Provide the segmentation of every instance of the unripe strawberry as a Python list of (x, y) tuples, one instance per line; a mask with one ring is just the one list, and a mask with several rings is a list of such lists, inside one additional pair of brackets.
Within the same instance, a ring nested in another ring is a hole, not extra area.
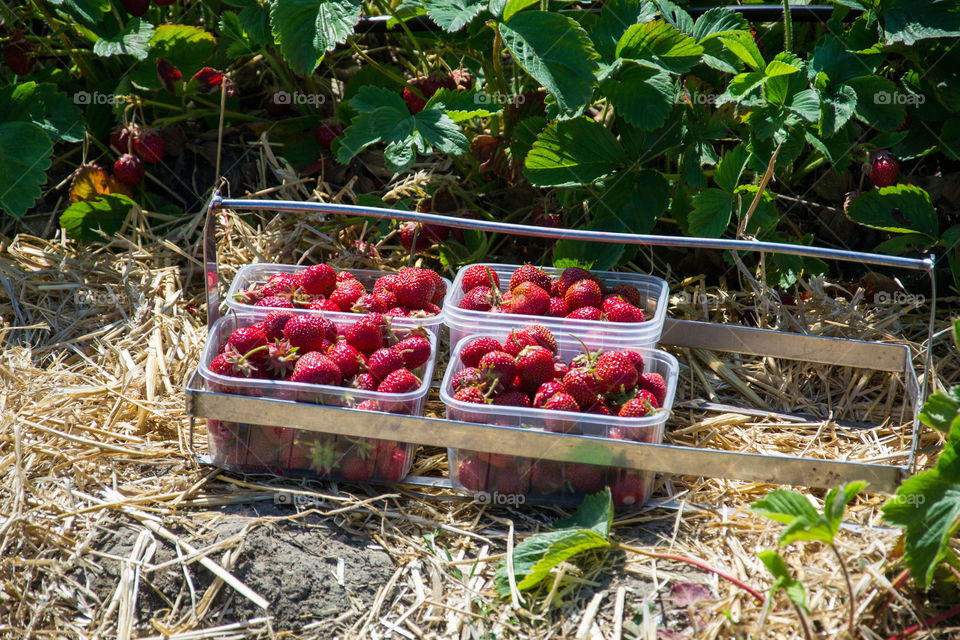
[(145, 170), (144, 166), (140, 159), (133, 155), (125, 153), (114, 163), (114, 177), (120, 182), (132, 186), (139, 184), (142, 180)]

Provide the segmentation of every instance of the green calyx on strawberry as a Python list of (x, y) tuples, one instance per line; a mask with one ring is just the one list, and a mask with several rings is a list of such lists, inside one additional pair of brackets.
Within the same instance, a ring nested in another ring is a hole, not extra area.
[(338, 465), (341, 454), (337, 449), (335, 440), (323, 438), (308, 443), (307, 448), (307, 455), (309, 468), (321, 475), (328, 475), (334, 471)]
[(275, 377), (284, 377), (294, 370), (296, 363), (300, 356), (298, 347), (293, 347), (287, 340), (277, 339), (273, 343), (266, 346), (267, 352), (266, 368), (269, 373)]

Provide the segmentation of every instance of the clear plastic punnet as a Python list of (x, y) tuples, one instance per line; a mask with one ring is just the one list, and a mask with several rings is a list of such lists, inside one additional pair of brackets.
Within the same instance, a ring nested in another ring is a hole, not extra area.
[[(481, 500), (505, 504), (517, 504), (523, 502), (558, 503), (575, 503), (584, 496), (610, 485), (616, 506), (635, 506), (649, 500), (655, 473), (651, 471), (633, 471), (621, 468), (604, 448), (589, 440), (584, 446), (595, 452), (596, 464), (567, 463), (550, 460), (548, 451), (539, 459), (450, 448), (448, 454), (450, 477), (454, 487)], [(634, 349), (644, 357), (644, 372), (659, 373), (666, 383), (666, 394), (662, 407), (650, 416), (631, 418), (594, 414), (464, 402), (454, 399), (453, 378), (464, 366), (460, 359), (462, 348), (478, 336), (466, 336), (456, 344), (440, 388), (440, 397), (445, 406), (448, 419), (501, 426), (506, 426), (661, 444), (664, 430), (675, 396), (679, 367), (674, 355), (649, 347), (641, 347), (615, 336), (583, 340), (591, 351)], [(583, 345), (573, 337), (556, 334), (560, 359), (568, 362), (583, 351)], [(493, 331), (482, 333), (501, 341), (508, 337), (509, 331)]]
[[(215, 465), (232, 470), (313, 476), (336, 479), (377, 482), (399, 481), (408, 474), (417, 444), (369, 438), (360, 438), (284, 427), (213, 420), (207, 420), (208, 441), (211, 459)], [(380, 412), (420, 416), (430, 387), (436, 362), (437, 336), (425, 331), (431, 346), (431, 356), (425, 364), (412, 372), (422, 381), (418, 389), (404, 394), (383, 393), (339, 386), (310, 384), (290, 381), (224, 376), (211, 371), (209, 366), (235, 329), (252, 325), (264, 318), (269, 310), (254, 313), (231, 313), (217, 321), (210, 333), (200, 358), (199, 371), (211, 391), (327, 406), (355, 408), (365, 401), (374, 401)], [(342, 335), (356, 320), (333, 320)], [(396, 327), (392, 330), (402, 340), (411, 330)]]
[[(590, 272), (610, 288), (620, 284), (632, 285), (641, 292), (645, 321), (637, 323), (583, 320), (557, 317), (525, 315), (500, 312), (486, 312), (461, 309), (459, 305), (465, 294), (462, 285), (465, 272), (472, 264), (460, 269), (452, 285), (448, 290), (443, 307), (444, 322), (449, 326), (451, 350), (465, 335), (482, 335), (489, 331), (534, 323), (543, 325), (559, 335), (574, 334), (584, 339), (604, 336), (608, 334), (618, 336), (636, 348), (656, 345), (662, 332), (668, 304), (669, 286), (664, 279), (642, 274), (595, 271)], [(507, 289), (512, 275), (519, 265), (483, 264), (498, 275), (503, 291)], [(540, 267), (551, 277), (558, 277), (564, 270)]]

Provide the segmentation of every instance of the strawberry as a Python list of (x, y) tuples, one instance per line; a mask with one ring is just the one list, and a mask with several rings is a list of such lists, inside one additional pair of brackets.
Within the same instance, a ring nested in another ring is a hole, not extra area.
[[(380, 411), (379, 404), (375, 400), (369, 399), (360, 403), (355, 407), (357, 410), (370, 411)], [(363, 375), (369, 375), (368, 373)]]
[[(579, 412), (580, 409), (576, 401), (572, 396), (565, 392), (554, 393), (544, 404), (543, 408), (550, 411)], [(575, 431), (577, 427), (576, 422), (571, 420), (546, 419), (546, 425), (549, 430), (554, 432), (571, 433)]]
[(121, 0), (121, 3), (128, 14), (135, 17), (139, 17), (144, 15), (148, 9), (150, 4), (150, 0)]
[(404, 222), (400, 228), (400, 240), (402, 245), (407, 252), (420, 253), (430, 248), (433, 244), (427, 237), (419, 223), (413, 222)]
[(396, 296), (392, 291), (386, 290), (381, 290), (371, 294), (384, 306), (383, 314), (388, 310), (398, 306), (398, 301)]
[(899, 163), (893, 155), (886, 151), (878, 151), (873, 156), (868, 175), (877, 187), (885, 187), (895, 184), (899, 173)]
[(131, 124), (124, 126), (119, 126), (113, 129), (110, 135), (110, 144), (116, 151), (122, 154), (132, 153), (132, 140), (138, 133), (139, 129), (136, 124)]
[(263, 321), (263, 329), (266, 339), (270, 342), (283, 338), (283, 330), (288, 321), (294, 316), (292, 312), (278, 310), (269, 312)]
[(367, 294), (360, 297), (351, 308), (351, 311), (365, 314), (373, 312), (380, 313), (386, 313), (390, 307), (386, 305), (382, 299), (372, 294)]
[(405, 448), (395, 446), (383, 457), (378, 457), (376, 471), (378, 476), (383, 480), (391, 482), (399, 481), (406, 473), (409, 467), (408, 457)]
[(434, 295), (430, 302), (434, 305), (439, 305), (443, 303), (447, 292), (447, 286), (442, 276), (436, 272), (428, 269), (427, 271), (433, 280), (435, 285)]
[(336, 338), (336, 326), (330, 321), (317, 315), (296, 315), (288, 320), (283, 330), (284, 338), (288, 340), (292, 346), (298, 347), (301, 353), (325, 350), (324, 342), (333, 342)]
[(386, 345), (384, 336), (388, 328), (385, 318), (382, 314), (371, 313), (358, 320), (347, 332), (346, 339), (349, 344), (362, 353), (370, 354)]
[(555, 492), (563, 487), (565, 483), (563, 475), (563, 463), (546, 460), (538, 460), (531, 465), (530, 480), (531, 489), (540, 494), (547, 495)]
[(464, 293), (466, 293), (477, 287), (499, 288), (500, 284), (499, 277), (490, 267), (482, 265), (474, 265), (467, 268), (464, 272), (461, 282), (461, 287)]
[(604, 483), (604, 475), (605, 467), (595, 465), (579, 463), (569, 463), (566, 468), (566, 477), (574, 491), (585, 493), (593, 493), (600, 490)]
[(521, 495), (526, 493), (529, 488), (529, 474), (521, 473), (521, 471), (514, 467), (505, 467), (497, 470), (493, 479), (493, 488), (500, 493), (506, 495)]
[(377, 392), (384, 393), (400, 394), (412, 392), (419, 388), (421, 381), (411, 372), (404, 368), (400, 368), (389, 373), (383, 380), (378, 387)]
[(511, 278), (510, 285), (510, 291), (514, 290), (521, 284), (525, 282), (530, 282), (549, 293), (551, 286), (551, 282), (550, 278), (546, 273), (530, 264), (525, 264), (515, 270)]
[(552, 380), (554, 371), (553, 355), (545, 348), (537, 345), (524, 348), (516, 358), (518, 373), (523, 382), (523, 386), (538, 389), (542, 384)]
[(464, 488), (470, 491), (482, 491), (486, 489), (488, 482), (489, 470), (487, 465), (483, 463), (475, 456), (471, 456), (460, 460), (457, 470), (455, 481), (460, 483)]
[(254, 306), (272, 308), (294, 308), (293, 303), (288, 298), (279, 296), (268, 296), (257, 301)]
[(524, 394), (516, 390), (510, 390), (499, 394), (493, 397), (492, 402), (493, 405), (522, 407), (530, 407), (531, 405), (529, 398)]
[(486, 403), (486, 399), (478, 387), (474, 386), (463, 386), (454, 394), (454, 399), (462, 402), (471, 403), (482, 404)]
[(293, 382), (299, 382), (322, 385), (339, 385), (343, 379), (341, 372), (334, 361), (318, 351), (312, 351), (305, 354), (298, 359), (289, 380)]
[(355, 280), (351, 280), (340, 283), (331, 293), (329, 299), (338, 305), (340, 310), (346, 312), (351, 311), (354, 304), (358, 301), (361, 296), (365, 295), (366, 291), (362, 284)]
[(622, 393), (636, 385), (638, 377), (636, 369), (631, 358), (623, 352), (608, 351), (601, 354), (596, 363), (595, 372), (600, 384), (600, 391), (604, 393), (613, 392)]
[(329, 150), (334, 139), (342, 135), (345, 130), (343, 124), (335, 120), (327, 120), (319, 124), (315, 132), (317, 140), (323, 147)]
[(483, 355), (479, 362), (478, 367), (488, 379), (493, 380), (495, 388), (508, 388), (513, 382), (518, 373), (518, 369), (514, 357), (503, 351), (493, 351)]
[(370, 373), (378, 380), (384, 380), (391, 373), (399, 369), (404, 368), (404, 358), (399, 352), (392, 348), (382, 348), (371, 354), (368, 359), (367, 364)]
[(326, 264), (315, 264), (297, 272), (293, 275), (292, 279), (295, 285), (299, 287), (306, 293), (310, 295), (321, 295), (327, 297), (333, 292), (337, 285), (336, 280), (336, 273), (334, 269)]
[(602, 309), (608, 320), (612, 322), (623, 322), (630, 323), (643, 322), (645, 319), (642, 310), (630, 304), (618, 296), (612, 296), (603, 301), (603, 305)]
[(512, 296), (508, 304), (505, 300), (504, 308), (508, 313), (528, 315), (541, 315), (545, 313), (549, 310), (550, 303), (549, 301), (550, 297), (548, 292), (531, 282), (522, 282), (515, 288), (511, 290)]
[(156, 129), (148, 129), (141, 132), (133, 138), (133, 150), (144, 162), (151, 163), (156, 163), (161, 161), (165, 153), (166, 148), (166, 144), (163, 138)]
[(533, 406), (537, 408), (545, 408), (546, 403), (557, 393), (564, 393), (564, 389), (562, 383), (557, 381), (552, 380), (542, 384), (537, 391), (533, 401)]
[(403, 99), (411, 113), (415, 114), (420, 112), (424, 108), (426, 101), (430, 99), (437, 90), (443, 85), (430, 77), (420, 77), (408, 83), (417, 89), (424, 97), (421, 97), (409, 87), (403, 88)]
[[(262, 329), (251, 327), (241, 327), (232, 332), (228, 338), (227, 344), (240, 354), (247, 354), (255, 349), (267, 346), (267, 339)], [(263, 350), (256, 354), (256, 360), (263, 362), (266, 358), (266, 352)]]
[(555, 297), (551, 297), (549, 301), (550, 305), (546, 315), (552, 317), (565, 317), (569, 315), (570, 311), (569, 306), (563, 298)]
[(575, 310), (566, 316), (567, 318), (576, 319), (596, 321), (602, 320), (604, 316), (602, 310), (596, 307), (586, 306)]
[(351, 273), (347, 271), (342, 271), (337, 273), (336, 281), (339, 285), (348, 281), (357, 281), (356, 277)]
[(570, 370), (570, 366), (560, 361), (555, 360), (554, 367), (554, 375), (553, 379), (558, 381), (562, 380), (563, 376)]
[(527, 329), (533, 336), (539, 345), (549, 350), (554, 355), (556, 355), (558, 351), (558, 347), (556, 339), (551, 331), (546, 327), (542, 325), (530, 325)]
[(469, 90), (473, 85), (473, 80), (469, 73), (461, 69), (455, 69), (450, 72), (448, 80), (445, 84), (446, 88), (461, 90)]
[(641, 354), (635, 351), (630, 350), (626, 350), (622, 352), (630, 358), (634, 365), (636, 369), (639, 377), (643, 374), (644, 370), (644, 362), (643, 358)]
[(388, 310), (385, 315), (388, 317), (410, 317), (411, 315), (409, 310), (403, 307), (395, 307)]
[(379, 384), (379, 382), (371, 373), (359, 373), (350, 381), (350, 386), (359, 390), (372, 391), (376, 391)]
[(638, 385), (640, 389), (647, 391), (653, 395), (656, 402), (656, 406), (662, 406), (667, 392), (666, 383), (662, 375), (655, 373), (643, 373), (639, 378)]
[(400, 270), (396, 277), (394, 291), (400, 305), (414, 309), (422, 309), (431, 302), (436, 288), (433, 278), (427, 270), (412, 268)]
[(114, 164), (114, 177), (120, 182), (127, 185), (134, 186), (141, 182), (145, 171), (143, 164), (139, 158), (131, 154), (124, 153)]
[(208, 366), (209, 371), (218, 375), (234, 377), (245, 377), (256, 378), (261, 377), (257, 366), (250, 360), (245, 358), (232, 349), (215, 357)]
[(625, 301), (634, 306), (643, 309), (644, 303), (643, 294), (634, 286), (627, 284), (616, 284), (610, 291), (611, 295), (619, 296)]
[(469, 290), (459, 304), (459, 308), (474, 311), (490, 311), (496, 303), (496, 296), (493, 290), (486, 286), (478, 286)]
[(612, 412), (607, 407), (607, 406), (600, 402), (596, 403), (584, 411), (586, 413), (600, 415), (613, 416)]
[(386, 275), (380, 277), (375, 281), (372, 289), (372, 293), (375, 294), (383, 292), (392, 292), (396, 282), (395, 275)]
[(569, 370), (564, 376), (562, 380), (564, 391), (572, 397), (581, 409), (591, 406), (595, 404), (600, 393), (601, 384), (595, 373), (591, 370), (586, 368), (578, 368)]
[(503, 347), (496, 339), (489, 337), (480, 337), (476, 338), (464, 345), (460, 352), (460, 361), (467, 367), (477, 367), (482, 357), (490, 352), (499, 351), (503, 351)]
[(557, 281), (557, 291), (558, 297), (564, 297), (568, 288), (574, 283), (584, 279), (593, 279), (593, 275), (588, 271), (584, 269), (576, 267), (569, 267), (562, 272)]
[(516, 357), (526, 346), (540, 346), (534, 334), (526, 329), (513, 329), (503, 343), (503, 351), (507, 352)]
[(612, 500), (615, 506), (631, 506), (638, 505), (642, 502), (645, 492), (645, 485), (642, 479), (632, 473), (625, 473), (613, 480), (610, 487)]
[(34, 46), (30, 41), (26, 39), (22, 31), (17, 31), (3, 44), (3, 55), (5, 61), (15, 75), (20, 76), (27, 75), (33, 67), (35, 63), (35, 53)]
[[(327, 311), (340, 312), (341, 310), (337, 303), (329, 299), (319, 298), (309, 303), (307, 308), (313, 310)], [(292, 303), (287, 302), (288, 306), (293, 306)]]
[(292, 347), (287, 340), (277, 339), (272, 343), (267, 345), (266, 370), (271, 375), (276, 378), (283, 378), (295, 368), (295, 364), (300, 356), (298, 348)]
[(582, 279), (570, 285), (567, 289), (564, 298), (571, 310), (576, 310), (582, 307), (601, 307), (603, 302), (602, 293), (598, 284), (593, 279)]
[(340, 472), (343, 479), (349, 481), (359, 481), (366, 480), (373, 476), (375, 469), (375, 460), (372, 458), (363, 458), (358, 453), (352, 452), (342, 458)]
[(425, 364), (429, 359), (431, 355), (431, 346), (429, 341), (425, 336), (419, 335), (413, 335), (395, 344), (393, 348), (402, 355), (405, 368), (412, 370), (417, 369)]
[(436, 305), (429, 301), (422, 309), (415, 309), (410, 312), (410, 316), (420, 318), (433, 316), (441, 313), (441, 309)]
[(308, 467), (321, 476), (329, 475), (334, 469), (341, 455), (337, 449), (335, 436), (317, 435), (305, 443), (307, 448), (306, 454)]
[(293, 274), (285, 273), (279, 273), (271, 276), (264, 285), (261, 290), (261, 294), (265, 297), (274, 296), (289, 296), (297, 287), (296, 281)]
[(618, 417), (643, 417), (651, 414), (657, 406), (655, 397), (649, 391), (641, 390), (636, 397), (629, 400), (623, 405), (618, 413)]
[(451, 383), (452, 388), (455, 392), (465, 387), (480, 385), (483, 381), (483, 375), (481, 371), (474, 367), (468, 367), (457, 372), (452, 378)]
[(360, 370), (363, 363), (363, 357), (360, 352), (344, 340), (339, 340), (330, 346), (326, 351), (325, 355), (336, 363), (344, 378), (352, 378), (357, 375)]

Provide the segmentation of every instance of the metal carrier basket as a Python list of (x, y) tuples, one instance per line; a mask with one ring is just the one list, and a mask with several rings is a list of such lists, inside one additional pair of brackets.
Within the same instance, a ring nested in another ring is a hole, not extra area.
[[(721, 451), (673, 445), (652, 444), (412, 416), (377, 413), (288, 401), (223, 394), (205, 388), (203, 378), (195, 371), (186, 385), (186, 409), (190, 417), (190, 445), (193, 449), (195, 418), (290, 427), (309, 431), (419, 443), (430, 446), (476, 450), (568, 462), (577, 462), (764, 483), (828, 488), (854, 480), (869, 481), (871, 491), (893, 492), (914, 469), (918, 443), (920, 406), (926, 394), (928, 374), (920, 387), (909, 347), (905, 345), (806, 335), (766, 329), (666, 318), (660, 345), (720, 351), (888, 372), (902, 372), (913, 425), (907, 466), (901, 466), (798, 457)], [(552, 239), (570, 239), (606, 243), (778, 253), (926, 271), (931, 279), (931, 307), (924, 369), (929, 373), (936, 298), (933, 256), (917, 259), (809, 246), (743, 240), (694, 238), (556, 229), (363, 206), (289, 201), (226, 199), (216, 192), (208, 205), (204, 230), (204, 254), (209, 327), (219, 318), (219, 277), (215, 239), (217, 213), (223, 209), (318, 213), (441, 224), (451, 227)], [(700, 401), (686, 406), (701, 410), (805, 420), (810, 417)], [(450, 488), (449, 479), (407, 477), (404, 483)]]

